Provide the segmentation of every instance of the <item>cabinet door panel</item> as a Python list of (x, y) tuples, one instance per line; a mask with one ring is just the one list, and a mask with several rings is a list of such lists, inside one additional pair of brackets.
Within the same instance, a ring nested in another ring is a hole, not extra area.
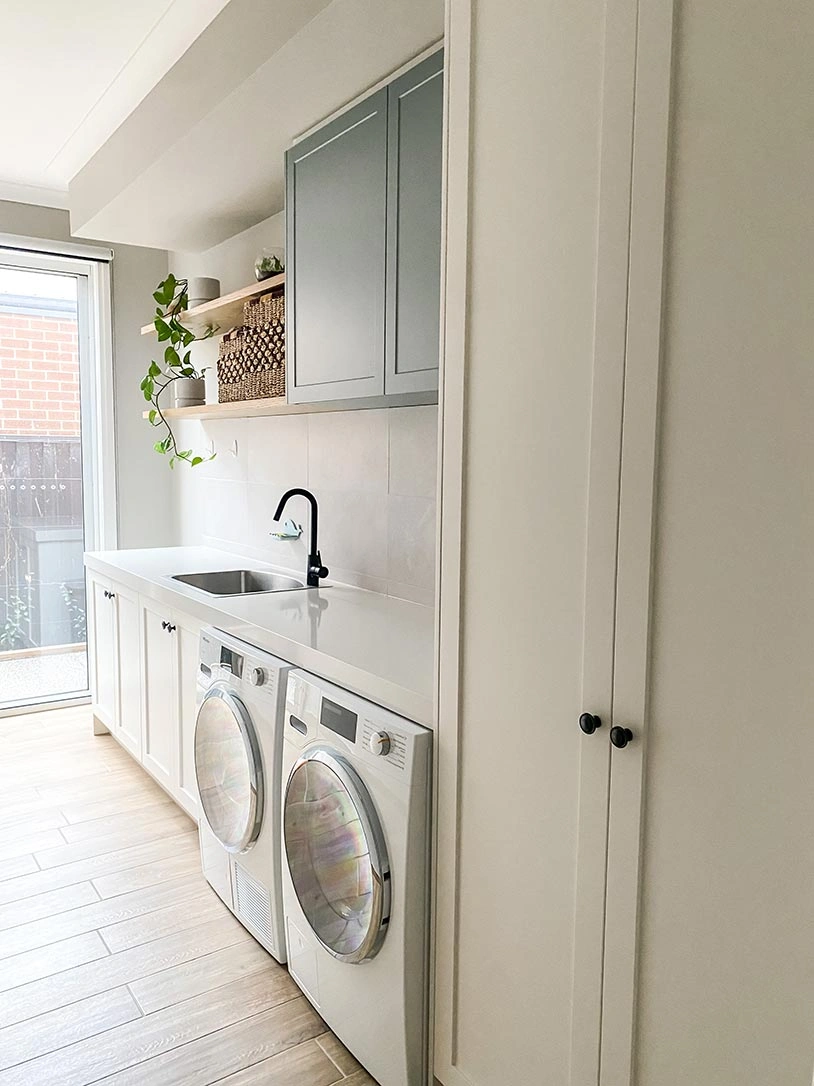
[(289, 383), (288, 396), (290, 403), (381, 395), (384, 390), (384, 334), (387, 156), (387, 92), (385, 88), (292, 148), (286, 157), (287, 211), (287, 308)]
[(117, 586), (116, 590), (116, 615), (117, 623), (116, 650), (118, 685), (118, 712), (116, 733), (121, 743), (137, 758), (141, 759), (141, 704), (142, 684), (138, 596)]
[(178, 701), (180, 717), (180, 726), (178, 732), (178, 783), (176, 797), (178, 801), (191, 816), (198, 818), (198, 797), (194, 763), (194, 734), (196, 714), (196, 690), (199, 653), (199, 641), (200, 625), (186, 616), (176, 616), (178, 644)]
[(115, 596), (111, 596), (111, 583), (93, 577), (90, 581), (90, 593), (92, 616), (92, 626), (91, 631), (94, 713), (104, 726), (114, 731), (116, 724), (116, 664), (115, 647), (116, 603)]
[(162, 626), (162, 622), (168, 621), (166, 614), (153, 609), (151, 605), (142, 604), (142, 651), (144, 666), (144, 698), (142, 739), (143, 765), (169, 792), (174, 793), (174, 782), (177, 776), (177, 742), (178, 714), (176, 688), (177, 631), (173, 634)]
[(395, 81), (388, 87), (388, 225), (386, 394), (435, 390), (438, 386), (441, 251), (443, 83), (443, 52), (438, 52)]

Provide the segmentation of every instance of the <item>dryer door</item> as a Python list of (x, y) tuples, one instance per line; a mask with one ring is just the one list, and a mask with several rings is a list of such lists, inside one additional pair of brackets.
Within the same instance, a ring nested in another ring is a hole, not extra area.
[(305, 917), (326, 950), (342, 961), (357, 963), (375, 956), (383, 943), (390, 914), (390, 870), (384, 837), (371, 797), (356, 772), (340, 754), (328, 748), (315, 747), (303, 752), (290, 773), (284, 803), (284, 843), (293, 886)]
[(262, 825), (264, 801), (264, 780), (260, 748), (250, 716), (240, 699), (224, 684), (215, 684), (208, 690), (198, 710), (195, 731), (195, 768), (202, 809), (213, 834), (229, 852), (244, 852), (256, 840)]

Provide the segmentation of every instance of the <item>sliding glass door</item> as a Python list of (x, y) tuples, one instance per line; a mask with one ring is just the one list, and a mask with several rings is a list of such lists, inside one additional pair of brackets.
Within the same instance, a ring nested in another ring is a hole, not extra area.
[(105, 533), (104, 489), (99, 476), (101, 394), (104, 386), (105, 338), (98, 333), (108, 323), (101, 307), (109, 307), (106, 264), (0, 248), (0, 711), (85, 698), (89, 688), (86, 642), (86, 602), (83, 551), (102, 545)]

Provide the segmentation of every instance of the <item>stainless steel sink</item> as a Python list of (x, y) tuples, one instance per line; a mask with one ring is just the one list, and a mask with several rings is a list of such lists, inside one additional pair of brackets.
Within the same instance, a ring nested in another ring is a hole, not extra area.
[(277, 573), (262, 571), (241, 569), (235, 570), (174, 575), (171, 578), (212, 595), (225, 596), (287, 591), (302, 589), (306, 587), (302, 581)]

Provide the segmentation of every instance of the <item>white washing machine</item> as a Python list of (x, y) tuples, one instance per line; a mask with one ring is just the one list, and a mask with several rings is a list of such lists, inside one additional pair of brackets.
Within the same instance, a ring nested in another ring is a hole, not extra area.
[(194, 745), (195, 767), (201, 807), (199, 831), (203, 872), (210, 884), (252, 935), (280, 962), (286, 962), (280, 878), (280, 767), (286, 679), (290, 664), (211, 627), (201, 631)]
[(431, 737), (430, 731), (300, 670), (289, 672), (283, 747), (283, 891), (289, 971), (327, 1023), (382, 1086), (423, 1086), (426, 1080), (429, 832)]

